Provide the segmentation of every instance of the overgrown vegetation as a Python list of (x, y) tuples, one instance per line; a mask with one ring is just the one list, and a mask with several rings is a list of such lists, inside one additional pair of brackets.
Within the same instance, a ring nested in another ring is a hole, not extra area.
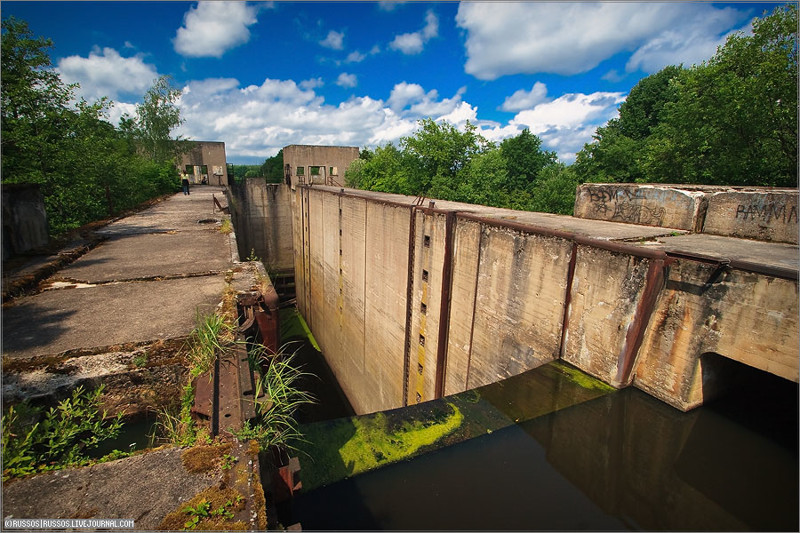
[[(25, 403), (9, 407), (2, 417), (2, 446), (3, 480), (32, 474), (36, 472), (92, 463), (89, 453), (105, 440), (116, 438), (123, 424), (121, 414), (113, 418), (106, 418), (106, 412), (100, 410), (100, 397), (103, 390), (102, 386), (90, 392), (80, 386), (73, 390), (71, 396), (62, 400), (55, 406), (47, 410)], [(114, 459), (125, 456), (125, 452), (114, 451), (108, 459)]]
[(619, 116), (597, 131), (594, 142), (586, 145), (578, 155), (574, 168), (579, 180), (773, 186), (797, 186), (797, 76), (798, 72), (797, 7), (795, 3), (778, 7), (770, 14), (753, 22), (752, 35), (736, 32), (708, 61), (690, 68), (671, 66), (641, 80), (632, 90), (620, 109)]
[(269, 353), (263, 346), (256, 345), (248, 352), (252, 367), (265, 369), (256, 384), (255, 399), (256, 420), (251, 424), (248, 420), (236, 435), (241, 440), (256, 440), (262, 452), (274, 446), (285, 449), (296, 449), (296, 443), (302, 439), (295, 416), (299, 406), (315, 402), (314, 397), (299, 387), (301, 378), (311, 376), (296, 365), (295, 354), (284, 354), (285, 346), (277, 355)]
[(110, 217), (150, 199), (179, 189), (178, 171), (174, 163), (175, 157), (187, 147), (177, 139), (170, 138), (170, 131), (181, 123), (179, 111), (175, 104), (180, 93), (171, 87), (167, 77), (157, 78), (133, 117), (125, 116), (117, 128), (108, 121), (108, 112), (113, 104), (107, 97), (90, 104), (83, 100), (75, 104), (74, 91), (78, 85), (65, 85), (52, 67), (49, 50), (53, 45), (51, 40), (33, 35), (26, 22), (10, 17), (2, 20), (2, 54), (0, 91), (2, 95), (2, 183), (40, 183), (52, 236), (58, 235), (92, 221)]

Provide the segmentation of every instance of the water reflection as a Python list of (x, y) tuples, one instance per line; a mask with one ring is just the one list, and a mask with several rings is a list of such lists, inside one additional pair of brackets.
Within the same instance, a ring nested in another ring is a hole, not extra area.
[(791, 384), (787, 395), (764, 399), (754, 417), (743, 420), (734, 400), (723, 401), (683, 414), (636, 390), (628, 389), (591, 400), (396, 464), (299, 495), (283, 513), (282, 523), (302, 522), (303, 529), (512, 530), (798, 530), (797, 386)]

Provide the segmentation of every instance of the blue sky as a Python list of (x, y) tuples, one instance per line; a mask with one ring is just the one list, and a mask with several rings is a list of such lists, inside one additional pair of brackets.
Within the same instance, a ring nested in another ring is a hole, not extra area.
[(115, 102), (108, 119), (115, 123), (123, 113), (131, 114), (157, 75), (171, 75), (173, 85), (183, 91), (179, 104), (185, 122), (175, 133), (196, 140), (225, 141), (229, 163), (256, 165), (288, 144), (328, 144), (375, 147), (413, 134), (419, 119), (429, 117), (463, 127), (468, 119), (489, 139), (497, 142), (528, 128), (569, 164), (598, 127), (614, 117), (629, 91), (642, 78), (670, 64), (692, 65), (709, 59), (732, 31), (749, 32), (752, 19), (780, 4), (773, 3), (641, 2), (267, 2), (44, 2), (2, 1), (2, 17), (14, 16), (27, 21), (33, 33), (54, 40), (51, 59), (65, 82), (81, 84), (76, 94), (90, 100), (105, 95)]

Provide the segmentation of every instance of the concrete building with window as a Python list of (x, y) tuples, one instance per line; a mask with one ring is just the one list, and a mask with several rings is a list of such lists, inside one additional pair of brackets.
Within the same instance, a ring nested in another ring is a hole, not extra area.
[(344, 176), (346, 170), (352, 162), (359, 157), (359, 147), (334, 146), (290, 145), (283, 148), (283, 156), (285, 181), (294, 188), (298, 184), (321, 184), (335, 186), (344, 186)]
[(182, 154), (179, 171), (188, 173), (190, 182), (194, 184), (229, 185), (229, 180), (226, 161), (225, 143), (212, 141), (190, 141), (192, 145), (192, 150)]

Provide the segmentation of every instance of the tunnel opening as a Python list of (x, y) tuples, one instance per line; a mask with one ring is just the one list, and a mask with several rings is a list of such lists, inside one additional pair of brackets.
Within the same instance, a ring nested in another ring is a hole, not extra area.
[(727, 358), (717, 353), (707, 352), (701, 356), (704, 402), (705, 407), (729, 419), (773, 440), (789, 450), (794, 451), (798, 450), (798, 384), (792, 381)]

